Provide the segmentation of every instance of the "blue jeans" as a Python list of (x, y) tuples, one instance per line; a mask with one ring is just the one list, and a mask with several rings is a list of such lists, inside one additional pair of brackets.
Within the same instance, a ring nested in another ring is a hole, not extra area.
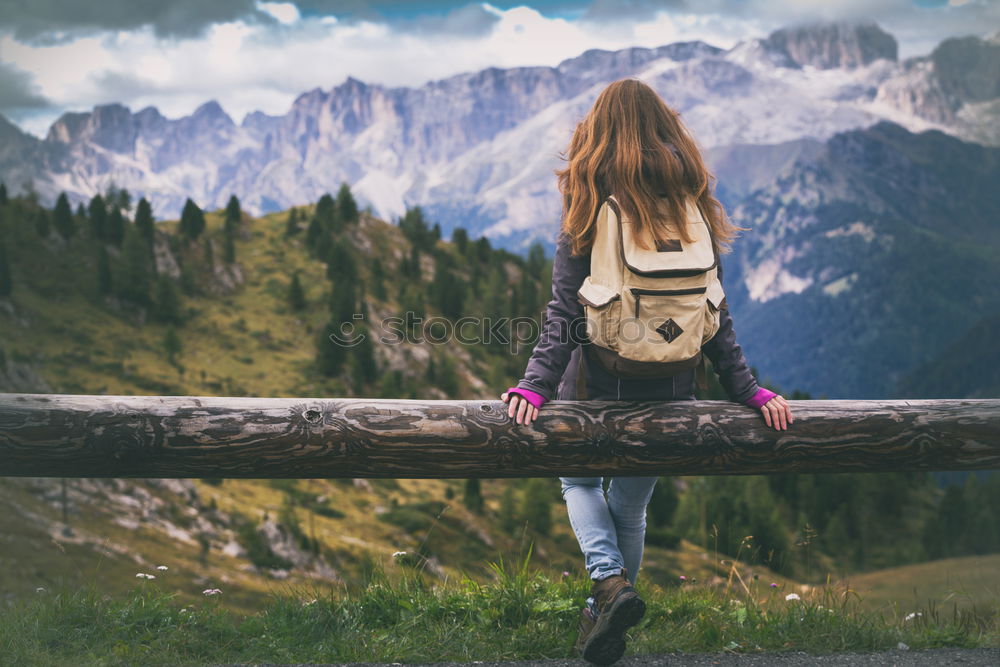
[[(591, 579), (598, 580), (626, 571), (628, 581), (635, 585), (642, 558), (646, 527), (646, 513), (658, 476), (616, 476), (610, 478), (606, 500), (603, 489), (603, 477), (560, 477), (563, 498), (566, 502), (569, 519), (580, 546)], [(663, 379), (619, 379), (603, 369), (599, 363), (584, 354), (584, 368), (588, 400), (691, 400), (695, 398), (693, 387), (694, 373)], [(587, 601), (593, 609), (593, 597)]]
[(641, 476), (637, 477), (611, 477), (606, 501), (603, 488), (603, 477), (560, 477), (563, 497), (566, 501), (569, 520), (585, 557), (585, 565), (592, 579), (597, 580), (621, 573), (623, 568), (627, 570), (627, 578), (634, 586), (642, 558), (646, 526), (646, 510), (658, 477)]

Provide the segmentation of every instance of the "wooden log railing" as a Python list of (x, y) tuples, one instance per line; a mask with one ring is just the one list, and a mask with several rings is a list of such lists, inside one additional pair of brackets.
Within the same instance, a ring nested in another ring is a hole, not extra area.
[(959, 470), (1000, 468), (1000, 399), (909, 400), (791, 400), (794, 423), (781, 432), (767, 426), (758, 411), (729, 401), (624, 402), (620, 401), (555, 401), (546, 405), (533, 425), (518, 425), (508, 418), (504, 402), (493, 400), (430, 401), (378, 399), (313, 399), (0, 394), (0, 476), (111, 477), (340, 478), (476, 478), (617, 475), (682, 475)]

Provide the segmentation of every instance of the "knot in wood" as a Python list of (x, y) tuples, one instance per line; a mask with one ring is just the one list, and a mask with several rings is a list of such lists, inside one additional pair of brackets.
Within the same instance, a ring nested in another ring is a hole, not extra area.
[(318, 410), (313, 408), (305, 410), (302, 414), (303, 418), (308, 422), (314, 424), (320, 423), (322, 419), (322, 413)]
[(601, 426), (597, 426), (587, 439), (587, 445), (591, 447), (595, 456), (602, 458), (622, 455), (620, 444), (608, 428)]

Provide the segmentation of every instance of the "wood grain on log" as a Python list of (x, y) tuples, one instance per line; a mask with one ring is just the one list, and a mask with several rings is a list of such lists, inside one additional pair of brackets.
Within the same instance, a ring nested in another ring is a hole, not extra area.
[(1000, 468), (1000, 399), (880, 400), (790, 400), (794, 421), (786, 431), (767, 427), (759, 411), (728, 401), (555, 401), (547, 403), (532, 426), (513, 424), (502, 401), (436, 401), (373, 399), (314, 399), (0, 394), (0, 476), (105, 477), (341, 478), (476, 478), (623, 475), (683, 475), (960, 470)]

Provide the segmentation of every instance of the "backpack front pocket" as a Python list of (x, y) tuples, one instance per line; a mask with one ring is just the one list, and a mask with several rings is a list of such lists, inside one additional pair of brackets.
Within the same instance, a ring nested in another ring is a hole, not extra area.
[(705, 323), (706, 286), (670, 289), (630, 288), (631, 310), (629, 319), (622, 321), (619, 332), (619, 345), (622, 356), (639, 361), (680, 361), (691, 358), (699, 352), (702, 342)]

